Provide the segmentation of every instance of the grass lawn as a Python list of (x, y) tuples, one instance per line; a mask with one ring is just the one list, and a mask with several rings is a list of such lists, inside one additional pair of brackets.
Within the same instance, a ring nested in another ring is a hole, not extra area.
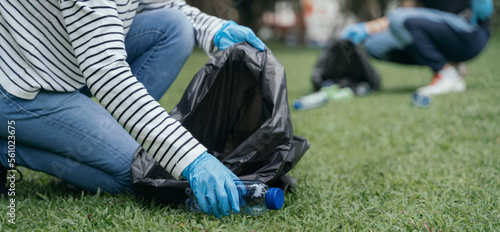
[[(48, 231), (182, 231), (491, 231), (500, 230), (500, 53), (500, 33), (492, 39), (486, 52), (469, 64), (468, 89), (466, 93), (435, 97), (429, 109), (415, 108), (410, 105), (410, 96), (417, 87), (429, 83), (432, 73), (424, 68), (403, 66), (373, 61), (383, 79), (383, 89), (378, 93), (341, 102), (331, 102), (321, 108), (305, 111), (292, 111), (295, 134), (306, 137), (311, 143), (311, 147), (302, 160), (290, 174), (298, 179), (299, 189), (286, 195), (284, 208), (280, 211), (270, 212), (260, 217), (230, 216), (219, 220), (211, 216), (190, 213), (182, 205), (158, 206), (139, 201), (132, 195), (111, 196), (107, 194), (94, 194), (67, 189), (46, 174), (23, 169), (24, 180), (16, 185), (16, 225), (7, 223), (7, 201), (0, 199), (0, 231), (16, 230), (21, 231), (43, 230)], [(311, 91), (310, 75), (320, 51), (303, 48), (290, 48), (271, 44), (271, 49), (287, 70), (289, 102)], [(161, 102), (170, 111), (181, 96), (190, 79), (208, 59), (203, 52), (196, 49), (177, 80)]]

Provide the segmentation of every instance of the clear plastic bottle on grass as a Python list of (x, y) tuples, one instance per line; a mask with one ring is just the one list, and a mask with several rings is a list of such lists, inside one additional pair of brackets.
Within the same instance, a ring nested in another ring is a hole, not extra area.
[(354, 95), (353, 91), (349, 88), (341, 88), (337, 85), (332, 85), (327, 87), (322, 87), (319, 91), (306, 96), (300, 98), (294, 102), (294, 108), (297, 110), (303, 110), (320, 107), (327, 103), (329, 99), (334, 101), (338, 100), (351, 99)]
[[(240, 197), (240, 212), (231, 212), (231, 214), (237, 214), (255, 216), (259, 216), (265, 213), (269, 210), (277, 210), (281, 209), (284, 203), (284, 192), (279, 188), (271, 188), (261, 181), (253, 180), (239, 180), (235, 181)], [(200, 213), (203, 211), (198, 204), (197, 198), (189, 187), (186, 191), (186, 193), (189, 197), (184, 204), (193, 212)]]
[(328, 102), (328, 95), (327, 93), (322, 91), (318, 91), (318, 92), (313, 93), (298, 99), (294, 102), (294, 108), (297, 110), (303, 110), (320, 107), (324, 105)]

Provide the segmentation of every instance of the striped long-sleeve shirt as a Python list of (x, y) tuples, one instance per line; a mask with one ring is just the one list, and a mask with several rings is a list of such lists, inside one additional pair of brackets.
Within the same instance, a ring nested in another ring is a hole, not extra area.
[(34, 99), (40, 90), (64, 92), (75, 91), (87, 85), (95, 97), (130, 134), (151, 155), (176, 178), (180, 178), (184, 168), (206, 150), (179, 122), (169, 116), (167, 112), (149, 95), (144, 87), (131, 72), (126, 60), (124, 39), (136, 13), (164, 7), (178, 9), (186, 14), (191, 21), (195, 30), (196, 43), (210, 54), (214, 35), (225, 21), (205, 14), (181, 1), (152, 0), (0, 0), (0, 85), (10, 93), (22, 99)]

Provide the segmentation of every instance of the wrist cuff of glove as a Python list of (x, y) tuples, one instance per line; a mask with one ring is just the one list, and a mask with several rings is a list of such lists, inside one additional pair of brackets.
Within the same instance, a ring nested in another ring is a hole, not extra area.
[(229, 26), (233, 25), (237, 25), (237, 23), (231, 20), (229, 21), (227, 21), (222, 27), (215, 35), (213, 41), (214, 41), (214, 45), (218, 47), (220, 50), (220, 41), (223, 35), (224, 35), (223, 31)]
[(366, 22), (363, 22), (359, 23), (360, 27), (364, 29), (365, 37), (370, 35), (367, 24)]
[(189, 180), (189, 175), (195, 167), (205, 160), (214, 157), (211, 155), (206, 151), (199, 156), (190, 164), (184, 169), (182, 173), (182, 177), (187, 180)]

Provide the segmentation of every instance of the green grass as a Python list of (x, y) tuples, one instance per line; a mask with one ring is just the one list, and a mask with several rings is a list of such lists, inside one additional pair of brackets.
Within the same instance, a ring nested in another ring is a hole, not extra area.
[[(292, 111), (295, 134), (308, 138), (312, 145), (302, 160), (290, 174), (298, 179), (298, 191), (286, 195), (284, 209), (268, 213), (260, 217), (231, 216), (218, 220), (211, 216), (190, 213), (181, 205), (161, 206), (139, 201), (130, 195), (111, 196), (106, 194), (93, 194), (66, 189), (48, 175), (23, 169), (25, 179), (18, 184), (16, 191), (17, 215), (15, 227), (6, 222), (7, 201), (0, 201), (0, 231), (16, 230), (21, 231), (43, 230), (48, 231), (183, 231), (491, 231), (500, 230), (500, 106), (498, 102), (500, 98), (500, 54), (500, 33), (491, 42), (487, 51), (469, 64), (468, 89), (466, 93), (435, 97), (429, 109), (411, 107), (410, 96), (417, 87), (429, 83), (432, 74), (424, 68), (403, 66), (373, 61), (383, 78), (383, 89), (378, 93), (341, 102), (330, 102), (324, 107), (306, 111)], [(288, 48), (270, 43), (273, 52), (287, 70), (289, 102), (311, 91), (310, 75), (320, 51), (303, 48)], [(208, 59), (203, 53), (197, 50), (193, 54), (178, 79), (161, 102), (168, 111), (176, 104), (192, 77)]]

